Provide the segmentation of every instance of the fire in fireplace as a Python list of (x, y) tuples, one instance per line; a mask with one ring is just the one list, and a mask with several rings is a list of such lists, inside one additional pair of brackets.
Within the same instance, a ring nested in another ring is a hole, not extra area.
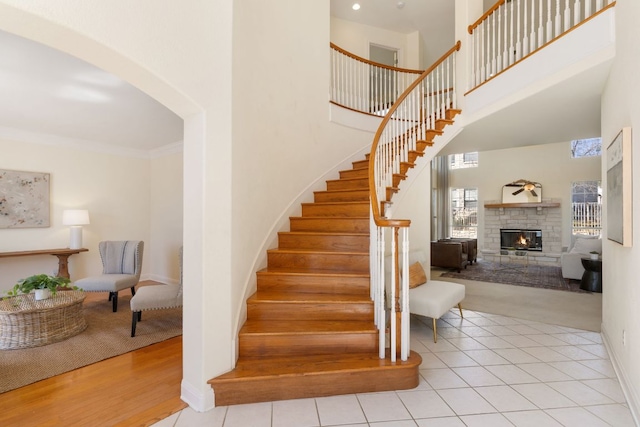
[(500, 241), (501, 249), (515, 248), (517, 250), (538, 251), (542, 251), (542, 231), (533, 229), (500, 229)]

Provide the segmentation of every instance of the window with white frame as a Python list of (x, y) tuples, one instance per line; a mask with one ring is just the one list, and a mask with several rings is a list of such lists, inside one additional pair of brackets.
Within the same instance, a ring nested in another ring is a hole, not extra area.
[(477, 230), (478, 224), (477, 220), (478, 204), (478, 192), (477, 188), (451, 188), (451, 237), (458, 238), (477, 238)]
[(572, 233), (575, 235), (600, 235), (602, 226), (602, 191), (600, 181), (581, 181), (572, 183), (572, 193), (571, 197), (572, 205)]
[(467, 168), (478, 167), (478, 152), (471, 152), (467, 153), (454, 154), (449, 155), (449, 169), (458, 169)]
[(588, 139), (583, 139), (575, 140), (571, 141), (571, 152), (572, 158), (592, 157), (601, 155), (601, 138), (590, 138)]

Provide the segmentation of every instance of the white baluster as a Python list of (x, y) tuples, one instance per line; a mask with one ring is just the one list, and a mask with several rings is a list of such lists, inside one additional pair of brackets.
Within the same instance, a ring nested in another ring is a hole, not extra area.
[(531, 0), (531, 14), (530, 18), (531, 22), (530, 46), (530, 52), (532, 52), (536, 49), (535, 22), (535, 2), (539, 0)]
[(401, 361), (407, 361), (410, 348), (410, 318), (409, 295), (409, 238), (408, 227), (402, 227), (402, 240), (403, 246), (402, 255), (402, 271), (405, 273), (402, 278), (401, 295), (402, 308), (401, 321)]
[(585, 6), (584, 19), (586, 19), (591, 16), (591, 0), (585, 0)]
[(452, 96), (453, 102), (452, 107), (453, 109), (457, 109), (457, 79), (456, 81), (457, 75), (456, 71), (457, 57), (457, 52), (455, 52), (454, 51), (452, 60), (453, 62), (453, 79), (452, 77), (453, 83), (453, 91)]
[(496, 74), (497, 69), (496, 64), (497, 49), (496, 48), (496, 15), (495, 13), (491, 15), (491, 35), (492, 39), (491, 58), (490, 77)]
[(378, 253), (380, 268), (379, 274), (381, 279), (378, 291), (380, 317), (379, 338), (379, 357), (383, 359), (385, 358), (385, 352), (386, 324), (386, 310), (384, 294), (386, 285), (385, 283), (386, 277), (384, 269), (384, 259), (385, 247), (384, 230), (382, 227), (378, 227)]
[(581, 13), (580, 2), (579, 0), (575, 0), (574, 7), (574, 20), (573, 24), (574, 26), (580, 23), (581, 21)]
[(391, 269), (390, 304), (390, 354), (392, 363), (396, 361), (396, 303), (395, 305), (396, 297), (396, 278), (397, 280), (396, 271), (396, 263), (395, 254), (397, 254), (397, 242), (395, 230), (392, 230), (391, 245)]
[(511, 2), (509, 33), (510, 31), (510, 39), (508, 51), (509, 53), (508, 57), (509, 57), (508, 65), (512, 65), (515, 62), (517, 53), (516, 51), (516, 47), (514, 43), (515, 30), (514, 21), (514, 1)]
[(480, 56), (479, 57), (481, 62), (480, 77), (480, 82), (484, 82), (486, 79), (486, 69), (485, 46), (486, 46), (485, 39), (485, 33), (484, 29), (486, 20), (485, 22), (481, 23), (479, 27), (476, 28), (479, 29)]
[(603, 7), (603, 0), (596, 0), (596, 12), (602, 9)]
[(556, 5), (555, 26), (555, 37), (559, 37), (562, 32), (562, 21), (561, 14), (560, 9), (561, 11), (560, 4), (560, 0), (556, 0)]
[(503, 58), (502, 51), (501, 43), (502, 27), (502, 13), (501, 15), (502, 8), (495, 10), (493, 16), (497, 15), (496, 20), (497, 18), (497, 28), (493, 28), (496, 33), (497, 42), (496, 43), (497, 49), (494, 53), (496, 58), (496, 64), (494, 74), (496, 74), (502, 70), (502, 56)]
[(524, 0), (524, 14), (523, 19), (524, 25), (522, 43), (522, 57), (527, 56), (529, 52), (529, 33), (528, 28), (529, 24), (528, 15), (528, 0)]
[(564, 32), (568, 31), (571, 27), (571, 13), (570, 4), (571, 0), (565, 0), (564, 21)]
[(552, 19), (551, 0), (547, 0), (547, 15), (546, 36), (546, 43), (550, 42), (553, 38), (553, 30)]
[(539, 4), (539, 8), (538, 37), (538, 41), (537, 48), (540, 48), (544, 43), (544, 33), (543, 20), (544, 22), (543, 15), (543, 8), (542, 4)]

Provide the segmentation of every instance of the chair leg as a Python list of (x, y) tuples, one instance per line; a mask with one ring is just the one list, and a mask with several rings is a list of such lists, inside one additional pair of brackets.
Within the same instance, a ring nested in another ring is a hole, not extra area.
[(462, 308), (460, 303), (458, 303), (458, 306), (461, 318), (463, 318), (463, 313)]
[(433, 330), (434, 343), (437, 343), (437, 332), (436, 319), (434, 318), (432, 318)]
[(117, 312), (118, 294), (117, 292), (111, 292), (110, 300), (112, 300), (112, 310), (113, 312)]
[(142, 312), (132, 312), (132, 318), (131, 333), (131, 337), (134, 337), (135, 335), (136, 330), (137, 322), (141, 313)]
[(132, 296), (135, 296), (135, 291), (136, 293), (135, 289), (135, 285), (134, 287), (131, 287), (131, 292)]

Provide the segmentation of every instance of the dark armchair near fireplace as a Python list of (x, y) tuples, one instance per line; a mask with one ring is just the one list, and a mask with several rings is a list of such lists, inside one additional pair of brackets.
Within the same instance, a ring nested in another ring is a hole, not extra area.
[(462, 268), (466, 268), (469, 261), (468, 258), (468, 246), (467, 242), (460, 242), (448, 240), (443, 241), (431, 241), (431, 267), (453, 268), (460, 272)]

